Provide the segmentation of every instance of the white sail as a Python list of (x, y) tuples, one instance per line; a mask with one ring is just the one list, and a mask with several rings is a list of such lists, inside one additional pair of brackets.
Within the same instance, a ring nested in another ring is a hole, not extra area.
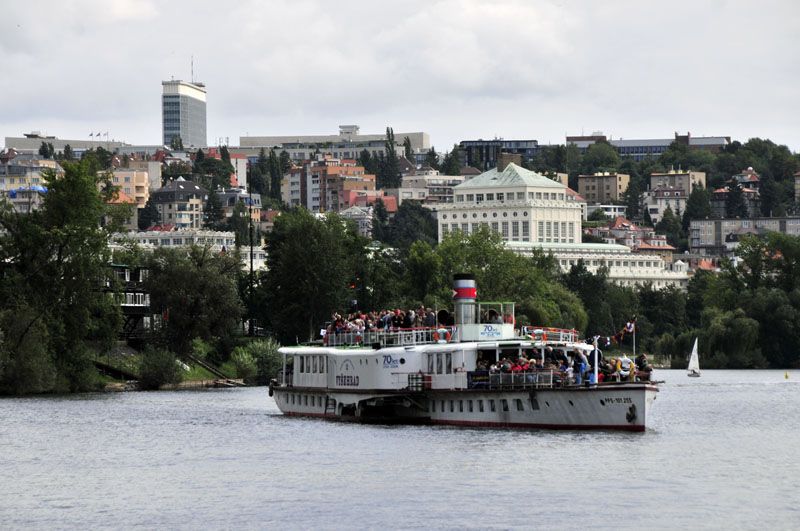
[(698, 340), (696, 337), (687, 369), (689, 374), (698, 374), (699, 376), (700, 370), (699, 364), (698, 349)]

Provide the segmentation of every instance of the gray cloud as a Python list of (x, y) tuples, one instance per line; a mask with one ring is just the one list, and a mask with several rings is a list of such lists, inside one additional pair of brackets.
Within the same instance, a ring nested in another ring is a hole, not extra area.
[(617, 137), (661, 137), (688, 130), (695, 134), (769, 137), (798, 151), (800, 144), (796, 90), (800, 80), (797, 52), (800, 29), (800, 8), (792, 1), (747, 2), (743, 1), (649, 3), (629, 1), (599, 3), (584, 1), (413, 1), (396, 4), (362, 1), (281, 0), (239, 2), (228, 8), (211, 1), (161, 3), (133, 1), (72, 0), (43, 7), (34, 3), (6, 7), (0, 23), (0, 47), (6, 75), (0, 77), (0, 136), (14, 136), (35, 128), (63, 137), (86, 137), (90, 131), (108, 130), (113, 137), (136, 143), (157, 143), (160, 138), (160, 80), (190, 77), (190, 56), (195, 56), (195, 78), (208, 84), (208, 139), (227, 135), (233, 142), (243, 134), (321, 133), (335, 131), (338, 123), (359, 123), (364, 131), (379, 131), (390, 124), (397, 130), (428, 130), (436, 147), (445, 148), (461, 138), (520, 137), (560, 143), (565, 135), (600, 129)]

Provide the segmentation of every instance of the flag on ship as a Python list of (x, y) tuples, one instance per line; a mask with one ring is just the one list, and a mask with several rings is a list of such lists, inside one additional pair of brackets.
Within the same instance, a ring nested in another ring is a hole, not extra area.
[(635, 315), (628, 321), (627, 321), (623, 329), (618, 332), (612, 337), (612, 341), (617, 344), (621, 344), (624, 339), (625, 335), (634, 333), (636, 324), (636, 317)]

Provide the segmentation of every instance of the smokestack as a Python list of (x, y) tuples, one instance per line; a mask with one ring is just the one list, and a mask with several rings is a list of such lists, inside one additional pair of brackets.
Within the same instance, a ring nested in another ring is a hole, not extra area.
[(470, 274), (456, 274), (453, 281), (455, 316), (455, 325), (473, 324), (476, 323), (477, 308), (476, 304), (477, 296), (477, 289), (474, 275)]

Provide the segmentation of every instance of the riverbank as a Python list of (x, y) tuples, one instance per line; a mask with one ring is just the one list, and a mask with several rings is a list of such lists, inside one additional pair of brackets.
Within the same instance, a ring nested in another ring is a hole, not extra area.
[[(193, 380), (185, 381), (175, 384), (166, 384), (161, 386), (158, 390), (184, 390), (210, 388), (219, 388), (246, 387), (248, 386), (243, 379), (203, 379), (201, 380)], [(110, 382), (106, 384), (103, 390), (105, 392), (121, 392), (138, 391), (140, 390), (138, 382), (134, 381), (129, 381), (125, 382)]]

